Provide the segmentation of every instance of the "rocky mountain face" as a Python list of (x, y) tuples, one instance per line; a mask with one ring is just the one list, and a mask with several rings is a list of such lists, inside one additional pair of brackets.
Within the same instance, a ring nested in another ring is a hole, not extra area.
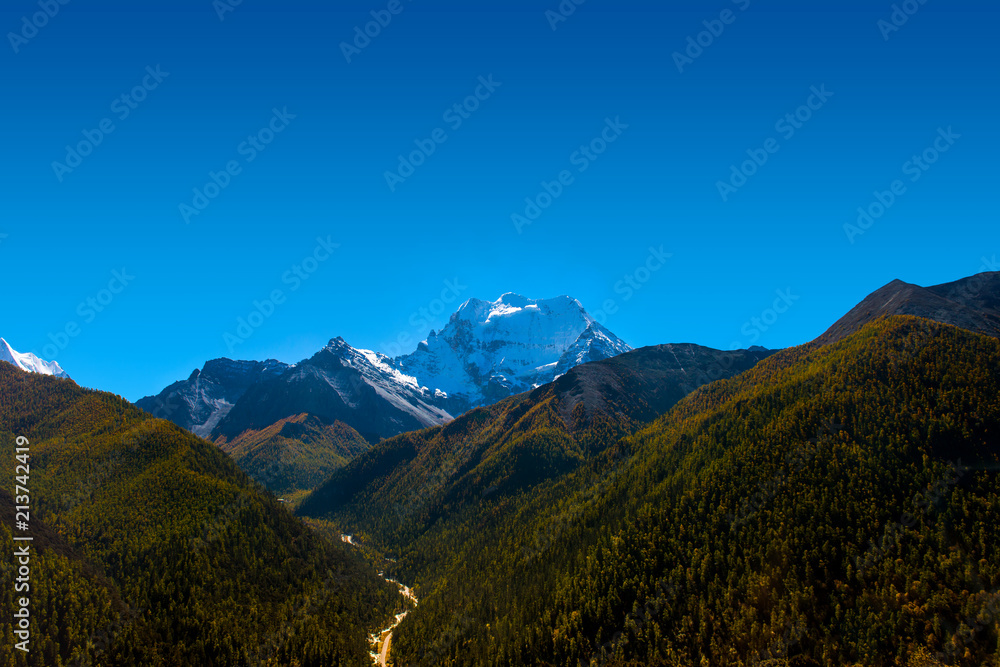
[[(487, 488), (492, 493), (515, 490), (567, 474), (599, 454), (606, 447), (664, 413), (701, 385), (743, 373), (775, 353), (764, 349), (723, 351), (691, 344), (646, 346), (612, 358), (576, 366), (551, 383), (464, 414), (442, 428), (406, 433), (386, 441), (355, 458), (314, 491), (298, 510), (301, 515), (319, 517), (334, 516), (352, 526), (371, 506), (402, 509), (382, 512), (376, 530), (387, 535), (401, 530), (420, 534), (440, 516), (426, 509), (446, 506), (457, 515), (465, 503), (477, 503)], [(411, 523), (419, 514), (420, 522)]]
[(215, 442), (233, 455), (244, 470), (276, 492), (295, 495), (321, 474), (327, 474), (363, 449), (357, 438), (372, 444), (402, 433), (445, 424), (465, 412), (547, 384), (578, 366), (619, 355), (632, 349), (589, 315), (578, 301), (567, 296), (537, 301), (510, 293), (492, 302), (473, 299), (463, 304), (441, 331), (432, 331), (413, 353), (393, 359), (378, 352), (354, 348), (338, 336), (310, 358), (292, 366), (275, 361), (255, 362), (216, 360), (155, 396), (144, 398), (136, 405)]
[(244, 431), (262, 429), (288, 416), (302, 414), (314, 415), (329, 424), (339, 421), (355, 429), (372, 443), (390, 435), (450, 421), (453, 417), (443, 406), (446, 397), (440, 393), (418, 385), (414, 378), (405, 376), (391, 366), (389, 358), (377, 353), (353, 348), (341, 338), (336, 338), (311, 358), (251, 387), (212, 431), (212, 438), (224, 437), (232, 439)]
[(269, 378), (277, 377), (291, 366), (275, 360), (259, 361), (236, 361), (222, 358), (207, 362), (201, 370), (194, 370), (188, 379), (174, 383), (155, 396), (146, 397), (135, 402), (138, 407), (158, 417), (167, 419), (202, 437), (208, 437), (221, 419), (225, 417), (236, 403), (250, 387)]
[(258, 362), (216, 360), (155, 396), (142, 399), (136, 405), (211, 440), (232, 440), (247, 430), (258, 431), (294, 415), (313, 415), (330, 424), (338, 421), (358, 431), (371, 443), (414, 429), (443, 424), (466, 411), (548, 383), (580, 364), (610, 358), (632, 349), (587, 313), (578, 301), (566, 296), (535, 301), (509, 292), (493, 302), (473, 299), (463, 304), (441, 331), (432, 331), (413, 353), (392, 359), (381, 353), (354, 348), (338, 336), (311, 358), (291, 366), (276, 361)]

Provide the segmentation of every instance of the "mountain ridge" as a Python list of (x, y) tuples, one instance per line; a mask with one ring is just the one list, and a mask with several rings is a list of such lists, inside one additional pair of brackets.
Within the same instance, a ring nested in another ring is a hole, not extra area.
[[(393, 637), (394, 655), (405, 664), (420, 664), (437, 634), (460, 614), (467, 618), (435, 664), (718, 664), (763, 664), (761, 656), (780, 656), (793, 665), (843, 664), (888, 665), (992, 664), (996, 632), (989, 619), (969, 653), (949, 642), (1000, 581), (995, 562), (997, 503), (1000, 344), (993, 338), (911, 315), (880, 318), (830, 346), (803, 345), (769, 355), (749, 370), (702, 386), (646, 425), (623, 431), (596, 424), (598, 448), (587, 462), (578, 458), (580, 438), (562, 429), (538, 398), (564, 380), (465, 415), (446, 427), (398, 436), (357, 458), (300, 506), (300, 513), (320, 517), (395, 557), (393, 573), (416, 586), (421, 602)], [(966, 474), (957, 484), (942, 487), (958, 456)], [(952, 656), (943, 663), (905, 661), (931, 651)], [(683, 349), (660, 350), (664, 361), (677, 352), (674, 367), (688, 368)], [(608, 361), (575, 368), (583, 373)], [(634, 396), (614, 387), (611, 395)]]
[(880, 317), (891, 315), (909, 315), (929, 319), (993, 337), (1000, 337), (1000, 272), (993, 271), (981, 273), (954, 281), (929, 287), (923, 287), (896, 279), (868, 295), (864, 299), (827, 329), (815, 342), (822, 345), (838, 341), (859, 330), (866, 324)]
[[(509, 292), (492, 302), (472, 298), (461, 304), (442, 330), (430, 332), (411, 354), (391, 358), (383, 353), (351, 347), (342, 337), (335, 337), (309, 358), (292, 365), (272, 360), (265, 362), (213, 360), (155, 396), (143, 398), (136, 404), (226, 448), (261, 482), (278, 484), (277, 479), (315, 480), (361, 450), (352, 432), (372, 444), (405, 432), (446, 424), (462, 413), (544, 385), (586, 362), (606, 359), (632, 349), (589, 315), (578, 300), (566, 296), (534, 300)], [(308, 471), (290, 471), (289, 461), (308, 461)], [(295, 493), (302, 489), (282, 483), (273, 488), (278, 493)], [(288, 433), (299, 433), (304, 440), (297, 445)], [(288, 427), (290, 419), (307, 427)]]
[(250, 386), (290, 368), (288, 364), (272, 359), (260, 362), (220, 358), (206, 362), (201, 369), (195, 369), (188, 378), (171, 384), (157, 395), (144, 397), (134, 404), (157, 417), (165, 418), (202, 437), (208, 437), (221, 419), (225, 417)]

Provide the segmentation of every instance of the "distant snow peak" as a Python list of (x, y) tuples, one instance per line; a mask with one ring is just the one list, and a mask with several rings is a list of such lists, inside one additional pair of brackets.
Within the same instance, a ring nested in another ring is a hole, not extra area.
[(11, 364), (24, 371), (64, 378), (70, 378), (56, 361), (45, 361), (30, 353), (20, 353), (13, 349), (5, 339), (0, 338), (0, 360)]
[(616, 356), (632, 349), (590, 316), (576, 299), (566, 296), (549, 299), (532, 299), (508, 292), (495, 301), (470, 299), (461, 305), (441, 331), (431, 331), (412, 354), (394, 358), (371, 350), (355, 348), (341, 337), (334, 338), (310, 358), (292, 367), (272, 360), (264, 362), (216, 360), (155, 396), (139, 400), (138, 406), (156, 414), (164, 405), (176, 406), (167, 417), (204, 438), (234, 437), (248, 428), (259, 428), (287, 415), (307, 412), (331, 423), (338, 420), (353, 427), (372, 442), (404, 432), (447, 423), (461, 413), (549, 383), (577, 365)]
[(442, 330), (430, 334), (412, 354), (398, 358), (392, 363), (406, 375), (413, 376), (421, 386), (434, 387), (451, 395), (460, 396), (473, 405), (479, 405), (550, 382), (573, 366), (622, 354), (632, 348), (598, 323), (585, 310), (578, 300), (568, 296), (545, 299), (531, 299), (509, 291), (493, 302), (472, 298), (463, 304)]

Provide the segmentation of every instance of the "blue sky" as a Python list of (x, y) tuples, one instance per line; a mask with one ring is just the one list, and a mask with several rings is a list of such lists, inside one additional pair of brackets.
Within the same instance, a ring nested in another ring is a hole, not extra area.
[[(1000, 251), (996, 223), (998, 13), (981, 2), (912, 1), (894, 23), (892, 2), (795, 3), (758, 0), (660, 3), (588, 0), (559, 16), (559, 2), (434, 2), (430, 0), (315, 2), (156, 0), (144, 3), (10, 0), (1, 11), (5, 141), (0, 176), (6, 194), (0, 225), (0, 274), (6, 286), (0, 333), (17, 349), (56, 359), (78, 382), (138, 399), (220, 356), (299, 361), (339, 334), (357, 347), (405, 353), (434, 326), (462, 301), (515, 291), (534, 298), (572, 294), (632, 346), (671, 342), (782, 347), (809, 341), (872, 290), (896, 278), (924, 285), (949, 281), (989, 268)], [(862, 207), (878, 214), (861, 234), (844, 232)], [(753, 323), (781, 298), (783, 313), (764, 331)], [(264, 314), (241, 337), (237, 322), (259, 308)]]

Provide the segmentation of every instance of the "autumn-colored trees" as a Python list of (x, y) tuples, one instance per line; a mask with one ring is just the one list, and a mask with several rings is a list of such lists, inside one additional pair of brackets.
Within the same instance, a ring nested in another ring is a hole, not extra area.
[[(0, 362), (0, 443), (7, 443), (8, 463), (0, 462), (0, 489), (12, 489), (14, 434), (30, 438), (33, 531), (47, 538), (37, 543), (33, 561), (31, 601), (35, 628), (30, 654), (10, 651), (10, 619), (1, 619), (0, 667), (59, 666), (71, 664), (193, 666), (270, 664), (312, 666), (369, 664), (367, 632), (388, 620), (399, 595), (345, 548), (317, 536), (235, 466), (225, 452), (169, 423), (148, 416), (118, 397), (82, 390), (70, 381), (30, 375)], [(12, 610), (11, 558), (0, 559), (0, 609)], [(5, 520), (0, 529), (0, 549), (12, 554), (10, 524)]]
[[(527, 415), (511, 416), (517, 405), (501, 404), (471, 430), (446, 438), (438, 431), (411, 435), (406, 448), (426, 473), (399, 475), (397, 467), (352, 493), (325, 518), (367, 533), (395, 556), (403, 579), (419, 584), (420, 607), (399, 627), (393, 650), (401, 664), (468, 665), (845, 665), (994, 664), (999, 653), (998, 614), (991, 616), (991, 596), (1000, 584), (1000, 341), (913, 317), (879, 320), (838, 344), (795, 348), (770, 357), (749, 372), (699, 389), (661, 418), (626, 438), (598, 426), (610, 440), (582, 447), (592, 432), (553, 432), (549, 421), (530, 434), (513, 435)], [(442, 478), (431, 473), (472, 443), (477, 456)], [(518, 443), (531, 443), (534, 469), (552, 472), (537, 478), (518, 466)], [(402, 513), (385, 499), (424, 498), (418, 510)], [(438, 480), (428, 493), (417, 493), (428, 478)]]

